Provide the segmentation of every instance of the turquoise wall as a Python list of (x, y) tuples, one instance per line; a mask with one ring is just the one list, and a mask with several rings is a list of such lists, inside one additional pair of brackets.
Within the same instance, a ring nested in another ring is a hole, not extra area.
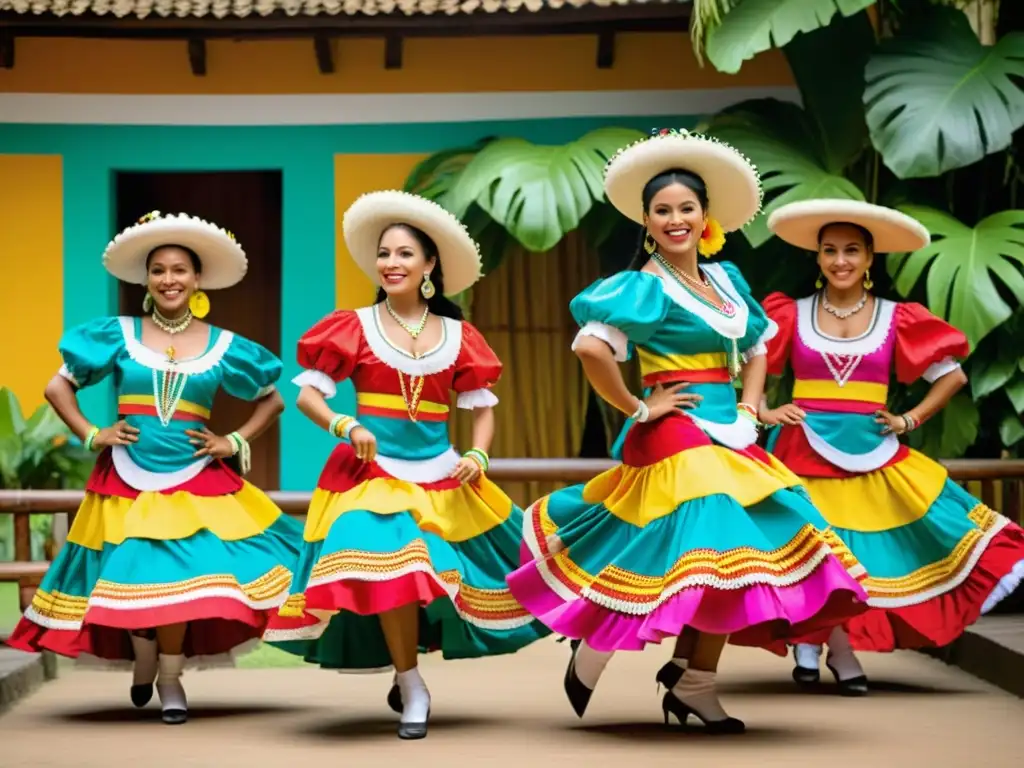
[[(594, 128), (612, 125), (648, 130), (651, 126), (690, 126), (697, 120), (693, 117), (668, 116), (645, 118), (596, 118), (389, 125), (239, 127), (56, 125), (0, 124), (0, 154), (58, 154), (63, 156), (64, 191), (64, 327), (118, 311), (116, 282), (100, 266), (100, 255), (115, 232), (114, 178), (117, 172), (280, 170), (283, 184), (281, 333), (285, 383), (299, 372), (292, 350), (303, 331), (335, 306), (335, 230), (333, 159), (336, 154), (383, 153), (428, 153), (494, 136), (518, 136), (536, 143), (565, 144)], [(333, 441), (290, 406), (281, 417), (280, 477), (283, 491), (312, 489)], [(112, 423), (117, 409), (111, 383), (82, 392), (82, 407), (96, 423)], [(350, 388), (337, 409), (354, 412), (354, 400)], [(293, 396), (286, 384), (281, 387), (289, 406)]]

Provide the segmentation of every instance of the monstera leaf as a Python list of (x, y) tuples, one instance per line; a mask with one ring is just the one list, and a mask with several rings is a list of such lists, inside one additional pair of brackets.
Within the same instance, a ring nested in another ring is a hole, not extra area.
[(708, 123), (708, 132), (733, 145), (749, 157), (756, 166), (761, 176), (767, 202), (764, 212), (743, 230), (753, 247), (760, 246), (772, 238), (764, 218), (785, 203), (814, 198), (843, 198), (864, 200), (863, 194), (855, 184), (841, 175), (841, 161), (831, 164), (806, 113), (796, 105), (771, 99), (747, 101), (720, 113)]
[(1020, 272), (1024, 261), (1024, 210), (1005, 211), (989, 216), (972, 229), (943, 211), (919, 206), (904, 206), (902, 210), (920, 221), (932, 234), (932, 243), (915, 253), (890, 255), (887, 265), (897, 291), (904, 296), (908, 296), (927, 267), (927, 298), (930, 309), (966, 334), (973, 349), (979, 341), (1010, 317), (1014, 310), (1002, 296), (995, 282), (995, 277), (1015, 298), (1018, 307), (1024, 302), (1024, 275)]
[(406, 180), (404, 187), (405, 191), (420, 195), (443, 205), (444, 199), (459, 176), (472, 159), (492, 140), (485, 139), (473, 145), (448, 149), (435, 153), (416, 165)]
[(446, 199), (446, 206), (461, 218), (475, 203), (528, 250), (538, 252), (549, 250), (569, 232), (577, 228), (594, 203), (603, 200), (603, 169), (609, 158), (620, 148), (642, 137), (639, 131), (621, 128), (602, 128), (586, 134), (578, 140), (561, 146), (535, 145), (518, 137), (494, 140), (476, 154), (459, 175)]
[(1010, 147), (1012, 133), (1024, 124), (1024, 95), (1019, 79), (1024, 77), (1024, 32), (1006, 34), (995, 46), (983, 46), (973, 32), (964, 13), (952, 8), (935, 7), (892, 39), (883, 42), (867, 66), (864, 102), (872, 141), (888, 167), (901, 179), (931, 177), (974, 163), (989, 154)]
[[(875, 0), (734, 0), (727, 12), (711, 15), (703, 45), (707, 57), (718, 71), (734, 74), (739, 71), (743, 63), (761, 52), (786, 45), (798, 35), (828, 26), (836, 13), (851, 16), (874, 4)], [(695, 41), (698, 55), (700, 51), (700, 41)]]

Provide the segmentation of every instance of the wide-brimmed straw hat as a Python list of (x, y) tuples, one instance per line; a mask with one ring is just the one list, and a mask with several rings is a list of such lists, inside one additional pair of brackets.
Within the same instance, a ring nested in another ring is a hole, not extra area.
[(156, 247), (177, 245), (188, 248), (198, 256), (201, 263), (200, 287), (207, 291), (231, 287), (241, 281), (247, 272), (247, 259), (244, 251), (231, 233), (215, 224), (187, 214), (163, 214), (154, 210), (117, 235), (108, 245), (103, 255), (103, 266), (115, 277), (125, 282), (143, 285), (148, 284), (146, 259)]
[(611, 158), (605, 168), (605, 190), (608, 201), (624, 215), (636, 222), (643, 223), (642, 190), (652, 178), (668, 170), (681, 169), (700, 176), (706, 184), (709, 202), (708, 214), (719, 222), (725, 232), (739, 230), (760, 212), (763, 196), (759, 175), (753, 163), (735, 148), (712, 137), (675, 129), (661, 129), (652, 132), (651, 136), (624, 147)]
[(478, 246), (460, 220), (437, 203), (417, 195), (397, 190), (384, 190), (365, 194), (359, 197), (344, 214), (342, 227), (346, 244), (353, 260), (377, 286), (381, 283), (376, 264), (381, 235), (388, 227), (399, 224), (408, 224), (426, 233), (436, 244), (443, 269), (445, 294), (450, 296), (460, 293), (475, 284), (481, 276), (482, 261)]
[(819, 246), (819, 234), (822, 228), (831, 224), (845, 223), (858, 225), (872, 234), (874, 252), (885, 253), (915, 251), (930, 243), (930, 232), (917, 220), (897, 210), (861, 201), (845, 199), (815, 199), (786, 204), (774, 211), (768, 218), (768, 228), (785, 242), (810, 251), (817, 251)]

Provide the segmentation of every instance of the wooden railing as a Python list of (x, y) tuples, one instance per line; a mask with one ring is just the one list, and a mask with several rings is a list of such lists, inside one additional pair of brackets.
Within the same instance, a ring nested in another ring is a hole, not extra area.
[[(27, 606), (50, 563), (46, 561), (31, 561), (30, 515), (68, 513), (70, 526), (83, 496), (83, 491), (0, 490), (0, 514), (14, 514), (14, 562), (0, 562), (0, 581), (15, 581), (19, 582), (22, 610)], [(1000, 511), (1015, 522), (1023, 523), (1024, 495), (1024, 460), (952, 460), (942, 462), (948, 470), (952, 479), (965, 486), (989, 506)], [(615, 464), (608, 460), (557, 459), (494, 459), (487, 476), (496, 482), (542, 482), (564, 484), (584, 482)], [(272, 491), (268, 495), (283, 511), (294, 516), (304, 516), (310, 500), (310, 492)]]

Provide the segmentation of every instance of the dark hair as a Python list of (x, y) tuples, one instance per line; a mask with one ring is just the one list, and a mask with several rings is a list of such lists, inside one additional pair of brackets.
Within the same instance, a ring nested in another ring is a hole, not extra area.
[(871, 232), (863, 226), (850, 222), (844, 222), (839, 221), (828, 223), (820, 228), (818, 233), (817, 240), (820, 249), (824, 234), (828, 228), (836, 226), (848, 226), (853, 228), (861, 234), (868, 249), (873, 251), (874, 245), (873, 236)]
[(202, 270), (202, 265), (200, 257), (192, 249), (185, 246), (173, 243), (166, 243), (153, 248), (147, 255), (145, 263), (148, 272), (151, 260), (154, 254), (161, 249), (171, 247), (180, 249), (187, 253), (192, 264), (194, 270), (197, 274), (201, 274)]
[[(709, 201), (706, 183), (698, 174), (682, 169), (670, 169), (655, 176), (647, 182), (642, 191), (643, 212), (648, 214), (651, 201), (657, 193), (674, 184), (680, 184), (693, 191), (703, 209), (707, 210)], [(635, 253), (627, 269), (632, 270), (641, 270), (651, 257), (644, 248), (644, 242), (646, 235), (646, 228), (642, 228), (640, 234)]]
[[(461, 321), (464, 317), (461, 307), (455, 302), (444, 295), (444, 279), (442, 265), (437, 245), (431, 237), (418, 228), (404, 222), (397, 222), (385, 228), (381, 234), (381, 239), (391, 229), (400, 228), (407, 232), (419, 243), (427, 260), (435, 258), (435, 265), (430, 273), (430, 278), (436, 289), (434, 296), (427, 300), (429, 311), (433, 314)], [(379, 287), (377, 294), (376, 301), (381, 302), (385, 300), (387, 294), (383, 287)]]

